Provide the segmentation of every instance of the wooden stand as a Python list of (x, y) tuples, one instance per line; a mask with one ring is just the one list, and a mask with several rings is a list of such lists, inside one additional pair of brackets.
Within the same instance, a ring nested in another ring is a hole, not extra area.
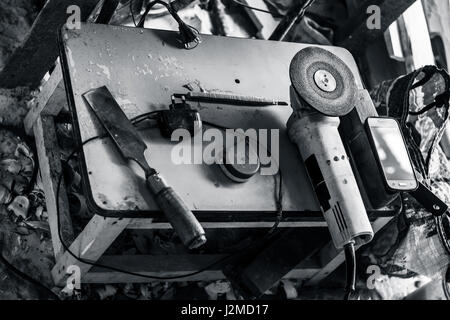
[[(57, 68), (42, 89), (36, 101), (38, 101), (30, 111), (25, 120), (25, 127), (31, 129), (35, 137), (44, 189), (56, 264), (52, 271), (52, 275), (57, 285), (65, 285), (65, 279), (70, 275), (66, 272), (70, 266), (79, 266), (81, 271), (81, 282), (86, 283), (115, 283), (146, 282), (153, 281), (151, 279), (103, 269), (80, 262), (64, 249), (58, 233), (58, 221), (56, 204), (59, 200), (60, 226), (65, 241), (70, 243), (70, 250), (77, 256), (86, 260), (149, 276), (162, 277), (171, 277), (185, 274), (198, 270), (219, 259), (224, 255), (177, 255), (153, 256), (146, 255), (126, 256), (102, 256), (116, 238), (126, 229), (154, 229), (168, 226), (160, 224), (152, 224), (152, 219), (138, 218), (107, 218), (97, 215), (92, 218), (80, 234), (74, 238), (67, 196), (63, 181), (60, 188), (59, 199), (56, 199), (57, 183), (62, 170), (53, 117), (57, 115), (64, 104), (63, 93), (64, 89), (55, 84), (61, 81), (61, 72)], [(285, 278), (294, 278), (308, 280), (309, 284), (313, 285), (318, 283), (338, 267), (344, 260), (343, 252), (337, 252), (330, 242), (314, 256), (304, 261), (294, 270), (287, 274)], [(224, 279), (220, 264), (212, 269), (197, 275), (181, 279), (185, 281), (201, 281)], [(325, 222), (312, 222), (283, 223), (280, 227), (326, 227)], [(270, 227), (270, 223), (257, 222), (250, 224), (234, 225), (225, 223), (218, 226), (223, 228), (250, 227)], [(375, 233), (390, 221), (391, 217), (383, 217), (376, 220), (373, 226)], [(209, 224), (203, 224), (206, 229)]]
[[(60, 153), (57, 142), (54, 121), (54, 117), (67, 105), (60, 66), (57, 65), (49, 79), (42, 87), (24, 121), (24, 126), (29, 134), (34, 134), (38, 153), (41, 174), (43, 182), (54, 253), (56, 262), (52, 272), (55, 283), (59, 286), (65, 286), (70, 266), (78, 266), (81, 271), (81, 282), (86, 283), (117, 283), (146, 282), (155, 280), (90, 266), (76, 259), (65, 250), (58, 233), (58, 221), (65, 242), (70, 243), (70, 250), (77, 256), (83, 259), (149, 276), (166, 277), (181, 275), (198, 270), (224, 256), (220, 255), (176, 255), (154, 256), (145, 255), (127, 256), (104, 256), (103, 254), (117, 237), (126, 229), (148, 229), (166, 227), (168, 225), (152, 224), (152, 219), (124, 218), (107, 218), (97, 215), (92, 218), (81, 233), (75, 237), (72, 226), (66, 190), (63, 181), (62, 182), (58, 200), (56, 196), (57, 184), (62, 170)], [(331, 242), (314, 256), (304, 261), (284, 277), (308, 280), (309, 284), (314, 285), (326, 277), (344, 261), (343, 253), (336, 251)], [(58, 11), (55, 15), (62, 13), (52, 7), (57, 1), (48, 1), (27, 41), (32, 42), (40, 32), (37, 26), (53, 19), (46, 16), (53, 11)], [(216, 280), (225, 278), (219, 264), (212, 269), (196, 275), (182, 279), (183, 281)], [(279, 227), (326, 227), (325, 222), (310, 221), (312, 222), (283, 223)], [(242, 225), (215, 224), (214, 228), (223, 227), (258, 227), (263, 228), (270, 227), (271, 223), (258, 222)], [(25, 74), (32, 74), (41, 79), (54, 61), (56, 56), (50, 56), (40, 72), (21, 72)], [(378, 233), (392, 218), (384, 217), (376, 220), (373, 226), (374, 231)], [(14, 79), (14, 85), (18, 85), (31, 83), (35, 84), (38, 80), (34, 79)], [(47, 57), (47, 50), (42, 50), (33, 57)], [(82, 5), (86, 1), (62, 1), (67, 5), (75, 3)], [(44, 25), (43, 28), (53, 30), (59, 26), (52, 25), (48, 27)], [(57, 215), (57, 202), (59, 202), (60, 220)], [(56, 47), (51, 49), (53, 55), (57, 52)], [(91, 6), (98, 1), (89, 1)], [(205, 229), (209, 227), (208, 223), (204, 225)], [(68, 7), (62, 5), (59, 9)], [(25, 44), (25, 47), (34, 46)], [(26, 47), (20, 49), (26, 51)]]

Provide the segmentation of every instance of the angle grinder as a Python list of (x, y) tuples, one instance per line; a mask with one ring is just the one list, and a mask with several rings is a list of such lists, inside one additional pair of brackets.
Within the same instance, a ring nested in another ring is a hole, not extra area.
[(339, 117), (347, 115), (355, 106), (357, 89), (354, 77), (351, 71), (345, 63), (335, 55), (324, 49), (316, 47), (308, 47), (298, 52), (291, 62), (289, 71), (291, 82), (290, 92), (291, 106), (294, 111), (287, 123), (288, 133), (292, 142), (296, 144), (304, 162), (323, 214), (328, 226), (335, 247), (339, 249), (346, 248), (347, 262), (351, 264), (353, 283), (348, 290), (353, 290), (354, 282), (354, 246), (370, 242), (373, 237), (373, 231), (355, 178), (343, 143), (338, 130), (340, 122)]

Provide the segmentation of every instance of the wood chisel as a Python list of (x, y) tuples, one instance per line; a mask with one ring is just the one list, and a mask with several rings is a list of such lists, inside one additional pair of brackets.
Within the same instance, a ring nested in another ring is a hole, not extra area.
[(82, 95), (96, 115), (101, 123), (112, 139), (124, 158), (128, 160), (133, 160), (145, 171), (146, 182), (147, 186), (154, 195), (156, 202), (182, 241), (184, 245), (191, 249), (199, 247), (205, 243), (206, 239), (204, 230), (199, 222), (188, 207), (172, 188), (168, 186), (160, 174), (154, 168), (150, 167), (145, 158), (144, 153), (147, 147), (136, 129), (120, 107), (108, 89), (104, 86), (99, 88), (93, 89)]

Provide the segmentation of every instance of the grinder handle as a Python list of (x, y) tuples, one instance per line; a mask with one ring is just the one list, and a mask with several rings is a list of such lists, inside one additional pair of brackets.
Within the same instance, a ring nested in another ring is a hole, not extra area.
[(205, 232), (203, 228), (192, 212), (183, 201), (180, 197), (173, 189), (167, 185), (160, 175), (156, 173), (147, 177), (146, 181), (147, 185), (154, 194), (156, 202), (175, 231), (182, 241), (184, 245), (191, 249), (198, 248), (206, 242)]

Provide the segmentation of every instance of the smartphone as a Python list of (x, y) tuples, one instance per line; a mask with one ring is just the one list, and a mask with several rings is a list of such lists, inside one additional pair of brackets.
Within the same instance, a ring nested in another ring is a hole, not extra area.
[(411, 191), (417, 189), (418, 184), (404, 139), (398, 123), (394, 118), (383, 118), (369, 117), (366, 122), (366, 128), (368, 132), (369, 139), (372, 144), (372, 148), (374, 152), (385, 182), (387, 189), (391, 191)]

